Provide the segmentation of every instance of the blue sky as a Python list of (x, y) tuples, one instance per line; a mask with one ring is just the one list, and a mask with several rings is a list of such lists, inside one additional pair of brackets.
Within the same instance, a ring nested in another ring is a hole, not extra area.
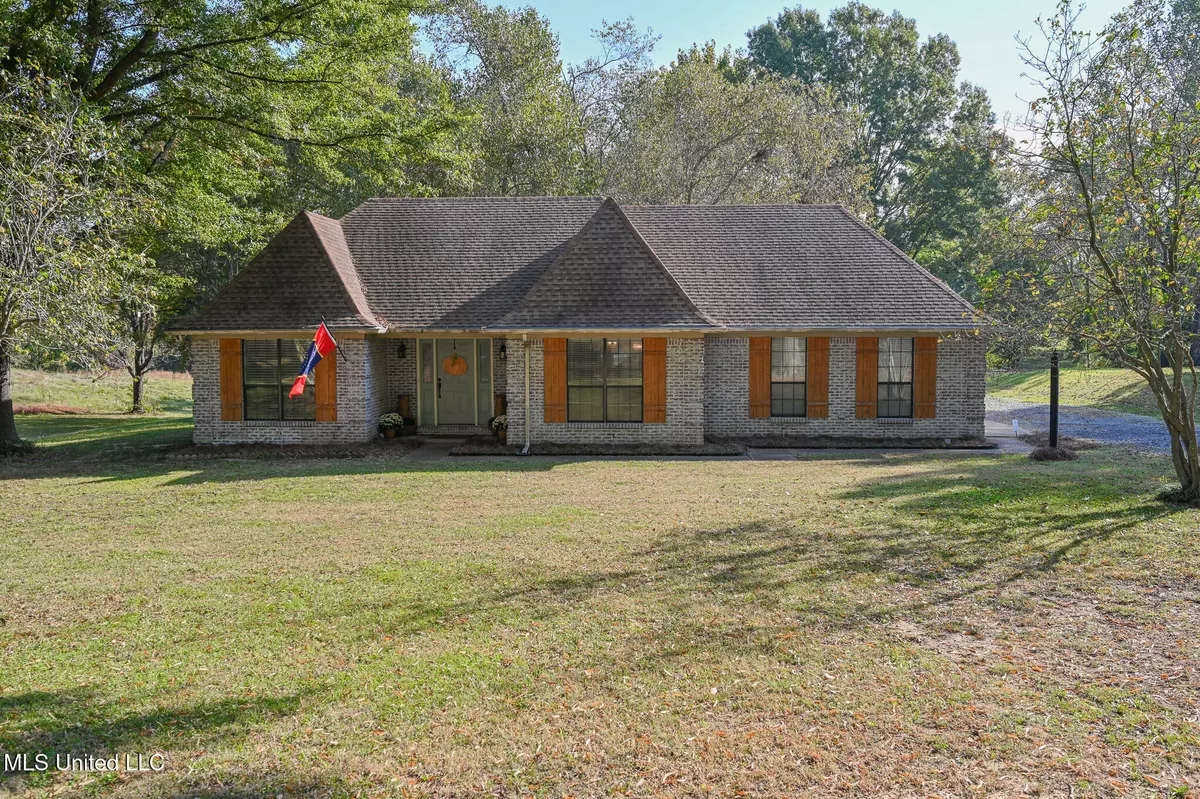
[[(669, 62), (680, 48), (713, 39), (721, 49), (728, 44), (743, 49), (747, 30), (777, 15), (784, 7), (797, 5), (796, 0), (725, 2), (718, 0), (605, 0), (601, 2), (573, 2), (569, 0), (509, 0), (503, 5), (516, 6), (531, 5), (549, 20), (560, 37), (562, 56), (567, 63), (580, 61), (596, 52), (589, 32), (604, 19), (614, 21), (632, 17), (641, 29), (649, 27), (662, 37), (655, 51), (656, 64)], [(922, 37), (941, 32), (947, 34), (958, 43), (962, 61), (961, 78), (982, 85), (988, 92), (1001, 119), (1006, 112), (1020, 119), (1025, 109), (1017, 95), (1032, 100), (1032, 91), (1024, 78), (1014, 35), (1033, 33), (1036, 17), (1054, 12), (1054, 0), (883, 0), (867, 0), (868, 4), (889, 12), (896, 10), (915, 20)], [(1127, 3), (1115, 0), (1092, 0), (1085, 9), (1084, 22), (1094, 30)], [(824, 18), (830, 9), (846, 4), (842, 2), (804, 4), (821, 12)]]

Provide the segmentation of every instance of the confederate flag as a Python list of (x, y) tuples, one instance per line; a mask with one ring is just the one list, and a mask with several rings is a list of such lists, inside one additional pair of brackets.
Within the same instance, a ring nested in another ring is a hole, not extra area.
[(295, 380), (289, 394), (289, 398), (295, 398), (303, 393), (309, 376), (321, 360), (336, 348), (337, 344), (324, 323), (322, 322), (318, 328), (313, 341), (309, 347), (305, 359), (298, 376)]

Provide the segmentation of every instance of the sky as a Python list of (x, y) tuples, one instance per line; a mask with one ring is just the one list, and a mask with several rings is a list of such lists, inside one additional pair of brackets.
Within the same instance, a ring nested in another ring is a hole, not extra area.
[[(726, 2), (719, 0), (608, 0), (601, 2), (581, 2), (569, 0), (508, 0), (502, 4), (512, 6), (531, 5), (549, 20), (560, 41), (562, 59), (573, 64), (597, 53), (590, 32), (604, 20), (615, 21), (632, 17), (640, 29), (650, 28), (662, 37), (655, 49), (654, 60), (659, 65), (670, 62), (679, 49), (713, 39), (720, 50), (726, 45), (745, 48), (747, 30), (775, 17), (783, 8), (797, 5), (800, 0), (750, 0)], [(868, 5), (915, 19), (922, 38), (946, 32), (958, 45), (962, 62), (960, 78), (982, 86), (987, 90), (1002, 125), (1006, 113), (1015, 121), (1023, 118), (1027, 102), (1035, 96), (1026, 78), (1014, 36), (1035, 33), (1035, 19), (1054, 12), (1055, 0), (866, 0)], [(1119, 0), (1091, 0), (1084, 9), (1084, 29), (1097, 30), (1126, 3)], [(844, 6), (846, 1), (804, 3), (805, 7), (816, 9), (825, 17), (832, 8)]]

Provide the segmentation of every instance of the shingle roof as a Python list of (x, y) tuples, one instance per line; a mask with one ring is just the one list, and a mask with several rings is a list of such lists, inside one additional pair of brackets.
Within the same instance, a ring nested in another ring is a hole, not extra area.
[(207, 307), (173, 327), (177, 330), (293, 329), (314, 326), (322, 314), (332, 327), (385, 327), (395, 330), (538, 330), (584, 328), (949, 329), (974, 327), (973, 307), (852, 215), (837, 206), (620, 206), (599, 196), (562, 198), (371, 199), (339, 221), (313, 214), (298, 215)]
[(359, 278), (336, 220), (303, 211), (278, 233), (255, 258), (202, 309), (178, 321), (172, 328), (178, 330), (285, 330), (314, 328), (324, 319), (331, 328), (372, 328), (379, 327), (363, 297)]
[(520, 301), (515, 309), (493, 325), (492, 330), (517, 329), (675, 327), (693, 328), (710, 326), (711, 322), (702, 315), (631, 225), (619, 206), (607, 199), (582, 229), (573, 238)]
[(874, 328), (958, 328), (975, 326), (972, 305), (840, 206), (794, 205), (625, 207), (626, 214), (686, 292), (707, 315), (724, 327)]
[(369, 200), (341, 220), (347, 243), (366, 286), (367, 298), (373, 311), (391, 326), (406, 329), (477, 330), (495, 323), (516, 306), (575, 234), (582, 229), (604, 201), (602, 197), (570, 197), (566, 198), (470, 198)]

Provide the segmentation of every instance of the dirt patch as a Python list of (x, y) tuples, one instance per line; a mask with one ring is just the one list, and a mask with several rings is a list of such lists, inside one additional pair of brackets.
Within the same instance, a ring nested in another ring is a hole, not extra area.
[(534, 454), (549, 455), (671, 456), (682, 455), (719, 456), (734, 456), (746, 454), (746, 445), (740, 442), (725, 441), (727, 442), (707, 442), (697, 447), (677, 447), (648, 444), (639, 445), (605, 444), (582, 445), (542, 443), (535, 444), (530, 448)]
[[(1093, 439), (1059, 435), (1058, 448), (1075, 452), (1098, 449), (1105, 445), (1101, 442)], [(1049, 448), (1049, 433), (1045, 431), (1021, 434), (1019, 439), (1039, 448)]]
[[(675, 456), (682, 455), (733, 456), (745, 454), (745, 446), (737, 442), (706, 443), (698, 447), (674, 447), (647, 444), (643, 445), (569, 444), (535, 443), (529, 448), (532, 455), (574, 456)], [(491, 436), (476, 436), (450, 450), (449, 455), (464, 456), (513, 455), (518, 453), (523, 446), (511, 442), (503, 443)]]
[(23, 404), (14, 406), (14, 413), (18, 415), (38, 415), (42, 414), (57, 415), (77, 415), (89, 413), (87, 409), (61, 404)]
[(816, 449), (835, 448), (859, 449), (892, 448), (945, 449), (994, 449), (997, 445), (985, 439), (969, 437), (953, 438), (922, 437), (918, 438), (888, 437), (856, 437), (777, 435), (733, 438), (712, 438), (714, 443), (734, 443), (744, 447), (779, 448), (812, 448)]
[(1061, 447), (1040, 446), (1033, 449), (1029, 454), (1029, 459), (1036, 461), (1063, 461), (1076, 460), (1078, 456), (1077, 452), (1073, 450)]
[(421, 441), (397, 438), (350, 445), (303, 445), (251, 444), (223, 445), (189, 445), (172, 452), (166, 457), (193, 460), (200, 459), (249, 459), (254, 460), (311, 459), (389, 458), (402, 456), (421, 446)]

